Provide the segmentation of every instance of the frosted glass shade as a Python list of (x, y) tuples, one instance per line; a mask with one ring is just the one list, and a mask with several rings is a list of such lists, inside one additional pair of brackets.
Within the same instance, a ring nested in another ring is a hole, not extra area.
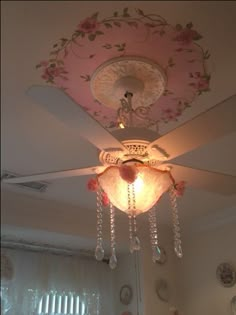
[[(162, 195), (162, 194), (166, 192), (173, 183), (172, 177), (168, 171), (163, 171), (144, 165), (136, 166), (138, 170), (138, 174), (136, 179), (133, 184), (129, 184), (121, 178), (118, 166), (113, 166), (109, 167), (102, 173), (98, 175), (98, 181), (103, 190), (107, 193), (108, 197), (113, 205), (117, 208), (127, 213), (131, 212), (132, 213), (137, 215), (145, 212), (152, 208), (157, 202)], [(131, 198), (130, 199), (130, 210), (129, 212), (128, 193), (128, 185), (130, 185), (129, 189)]]

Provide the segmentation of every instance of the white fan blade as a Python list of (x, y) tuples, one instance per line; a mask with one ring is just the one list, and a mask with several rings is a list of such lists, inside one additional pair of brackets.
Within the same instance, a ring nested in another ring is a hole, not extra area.
[(44, 173), (22, 176), (12, 178), (4, 179), (3, 178), (2, 183), (11, 184), (16, 184), (29, 182), (42, 181), (48, 181), (65, 178), (79, 176), (87, 175), (92, 174), (96, 174), (101, 172), (104, 170), (104, 166), (96, 166), (94, 167), (83, 168), (77, 169), (72, 169), (60, 171), (45, 173)]
[(172, 169), (170, 170), (176, 182), (181, 181), (186, 181), (186, 186), (192, 186), (204, 190), (224, 195), (231, 195), (236, 193), (236, 176), (227, 175), (225, 174), (198, 169), (183, 166), (175, 164), (166, 164), (162, 164), (161, 169), (163, 169), (168, 166)]
[(149, 148), (155, 147), (155, 146), (166, 152), (168, 156), (167, 160), (170, 160), (190, 151), (202, 145), (228, 134), (236, 131), (236, 94), (195, 117), (191, 120), (178, 127), (149, 144)]
[(126, 151), (126, 149), (121, 142), (120, 142), (113, 136), (86, 112), (82, 107), (75, 103), (75, 101), (59, 88), (48, 86), (32, 86), (26, 92), (32, 99), (49, 112), (56, 117), (65, 124), (70, 127), (77, 128), (80, 136), (85, 138), (94, 145), (101, 150)]

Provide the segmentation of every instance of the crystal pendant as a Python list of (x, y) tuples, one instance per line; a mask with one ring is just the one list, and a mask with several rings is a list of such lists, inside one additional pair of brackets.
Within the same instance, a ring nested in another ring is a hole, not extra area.
[(104, 250), (101, 244), (100, 247), (98, 244), (95, 251), (95, 256), (96, 260), (101, 261), (103, 260), (104, 256)]
[(131, 239), (130, 246), (130, 253), (132, 254), (134, 251), (132, 241)]
[(138, 237), (136, 236), (134, 236), (132, 240), (131, 245), (133, 251), (139, 251), (141, 248), (140, 241)]
[(175, 243), (174, 249), (177, 256), (177, 257), (181, 258), (183, 257), (183, 253), (182, 249), (181, 242), (180, 240), (176, 240)]
[(159, 247), (160, 246), (155, 246), (153, 249), (153, 254), (152, 259), (153, 257), (153, 262), (159, 261), (161, 258), (161, 251)]
[(117, 259), (114, 251), (111, 256), (109, 261), (109, 265), (111, 269), (115, 269), (117, 266)]

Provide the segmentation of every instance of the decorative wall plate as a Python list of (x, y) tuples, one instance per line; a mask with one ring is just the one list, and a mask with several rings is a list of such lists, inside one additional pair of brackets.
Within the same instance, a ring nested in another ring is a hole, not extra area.
[(170, 297), (169, 287), (167, 281), (163, 279), (159, 279), (156, 284), (156, 291), (157, 295), (161, 301), (162, 300), (164, 302), (168, 302)]
[(236, 296), (234, 296), (231, 300), (231, 307), (232, 315), (236, 315)]
[(131, 286), (127, 285), (123, 285), (120, 290), (120, 302), (124, 305), (129, 305), (131, 302), (133, 296), (133, 292)]
[[(40, 62), (35, 66), (41, 71), (41, 78), (47, 83), (52, 84), (64, 90), (94, 118), (100, 122), (104, 127), (112, 130), (118, 129), (117, 114), (117, 109), (120, 105), (119, 98), (113, 93), (114, 100), (109, 100), (110, 107), (103, 104), (104, 97), (111, 92), (112, 88), (122, 76), (123, 66), (114, 69), (108, 68), (108, 73), (113, 79), (109, 92), (103, 90), (103, 98), (96, 99), (92, 91), (96, 90), (95, 96), (99, 94), (92, 79), (102, 65), (117, 58), (145, 58), (154, 65), (153, 74), (159, 76), (160, 80), (156, 88), (158, 97), (151, 98), (150, 104), (146, 106), (145, 115), (141, 115), (135, 123), (137, 127), (154, 128), (160, 122), (176, 121), (186, 109), (190, 106), (197, 96), (209, 90), (210, 76), (208, 72), (206, 62), (210, 55), (208, 50), (203, 49), (199, 43), (202, 36), (194, 27), (192, 23), (172, 25), (158, 13), (153, 12), (147, 13), (138, 8), (126, 8), (119, 12), (115, 11), (108, 17), (104, 17), (102, 13), (97, 12), (79, 22), (71, 34), (56, 41), (49, 54), (49, 58)], [(138, 76), (143, 79), (147, 73), (152, 76), (149, 67), (145, 65), (139, 69)], [(132, 74), (132, 64), (127, 68)], [(142, 113), (142, 107), (138, 106), (138, 111)], [(104, 83), (99, 88), (104, 89)]]
[(222, 263), (217, 267), (216, 274), (217, 278), (220, 283), (225, 287), (232, 287), (236, 282), (236, 274), (235, 270), (232, 265), (231, 265), (228, 263)]

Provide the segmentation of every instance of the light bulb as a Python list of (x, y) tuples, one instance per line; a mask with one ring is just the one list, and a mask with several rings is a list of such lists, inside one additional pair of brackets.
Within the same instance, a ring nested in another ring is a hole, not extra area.
[(142, 190), (144, 183), (141, 177), (138, 175), (136, 179), (133, 184), (134, 184), (135, 193), (140, 193)]

